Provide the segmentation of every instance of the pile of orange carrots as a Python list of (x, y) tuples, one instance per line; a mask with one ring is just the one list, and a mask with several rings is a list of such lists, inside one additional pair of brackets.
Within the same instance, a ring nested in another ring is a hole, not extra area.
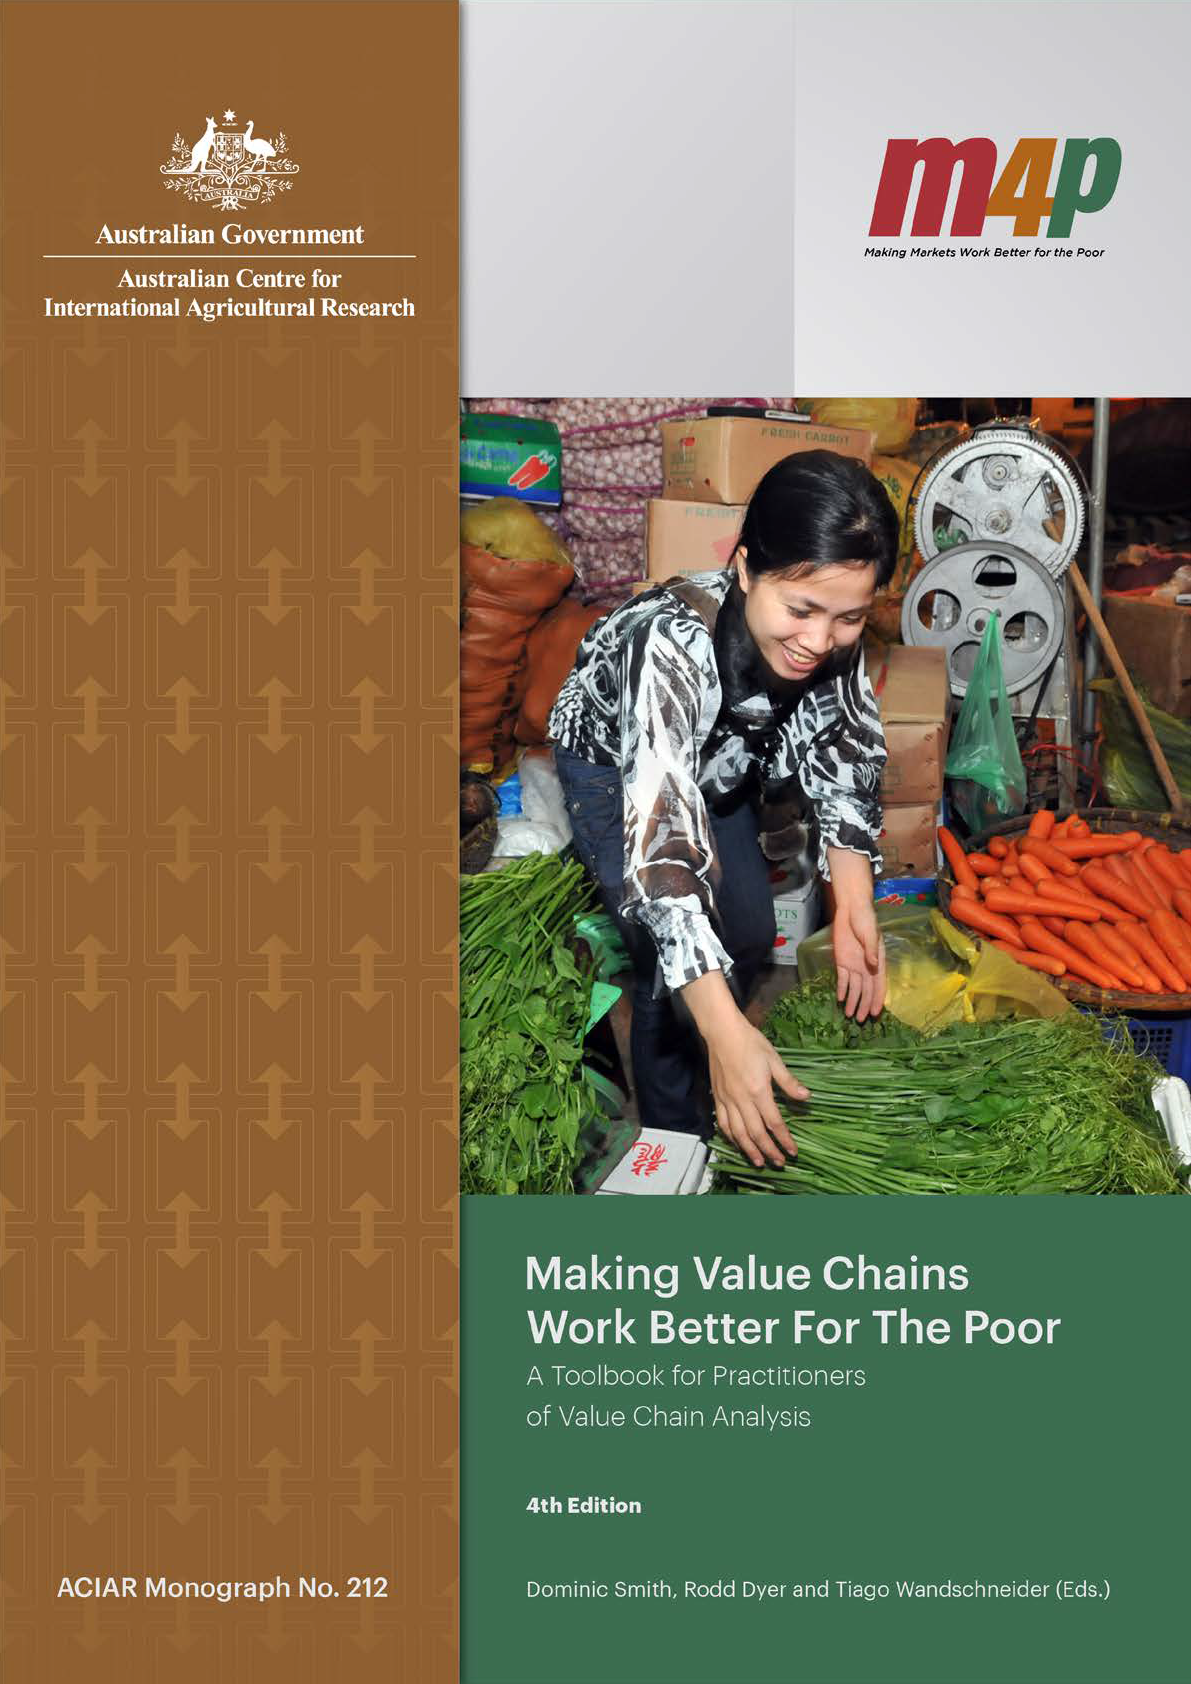
[(1011, 841), (994, 836), (985, 852), (967, 853), (951, 831), (940, 827), (937, 838), (954, 878), (949, 910), (952, 918), (978, 932), (1023, 964), (1057, 978), (1066, 975), (1102, 989), (1159, 995), (1191, 992), (1191, 847), (1178, 852), (1136, 831), (1118, 833), (1094, 832), (1086, 821), (1074, 815), (1061, 820), (1050, 810), (1035, 813), (1024, 836)]

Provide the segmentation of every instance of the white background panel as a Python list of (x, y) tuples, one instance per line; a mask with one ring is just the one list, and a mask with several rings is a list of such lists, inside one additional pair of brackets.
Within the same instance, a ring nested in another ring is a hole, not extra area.
[(772, 392), (789, 386), (792, 368), (793, 11), (787, 5), (728, 0), (717, 3), (504, 3), (494, 1), (462, 7), (462, 383), (465, 394), (582, 395)]

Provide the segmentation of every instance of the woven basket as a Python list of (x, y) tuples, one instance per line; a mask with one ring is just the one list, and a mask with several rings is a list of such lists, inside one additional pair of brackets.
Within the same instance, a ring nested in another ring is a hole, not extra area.
[[(1046, 979), (1074, 1002), (1107, 1013), (1159, 1013), (1167, 1015), (1191, 1011), (1191, 993), (1157, 995), (1130, 991), (1101, 990), (1088, 983), (1065, 976)], [(1118, 833), (1135, 830), (1169, 844), (1175, 851), (1191, 846), (1191, 824), (1173, 818), (1171, 814), (1113, 808), (1091, 808), (1077, 811), (1097, 832)], [(1027, 814), (990, 828), (970, 840), (966, 852), (986, 852), (988, 840), (998, 835), (1011, 840), (1025, 835), (1031, 816)], [(940, 908), (949, 916), (953, 879), (940, 873), (938, 895)], [(973, 934), (964, 926), (965, 934)]]

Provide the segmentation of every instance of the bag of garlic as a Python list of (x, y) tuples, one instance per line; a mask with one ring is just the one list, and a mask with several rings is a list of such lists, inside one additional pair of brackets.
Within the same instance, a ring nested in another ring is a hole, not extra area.
[(564, 489), (621, 487), (635, 489), (645, 497), (659, 494), (662, 483), (662, 447), (658, 438), (649, 441), (608, 447), (564, 448), (562, 460), (562, 482)]

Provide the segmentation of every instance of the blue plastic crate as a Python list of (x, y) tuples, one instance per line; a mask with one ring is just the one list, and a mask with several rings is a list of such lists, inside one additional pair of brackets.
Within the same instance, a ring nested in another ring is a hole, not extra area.
[[(1134, 1018), (1126, 1019), (1137, 1052), (1154, 1057), (1169, 1074), (1191, 1083), (1191, 1013), (1177, 1016)], [(1116, 1028), (1116, 1019), (1102, 1019), (1102, 1026), (1106, 1037), (1111, 1038)]]

